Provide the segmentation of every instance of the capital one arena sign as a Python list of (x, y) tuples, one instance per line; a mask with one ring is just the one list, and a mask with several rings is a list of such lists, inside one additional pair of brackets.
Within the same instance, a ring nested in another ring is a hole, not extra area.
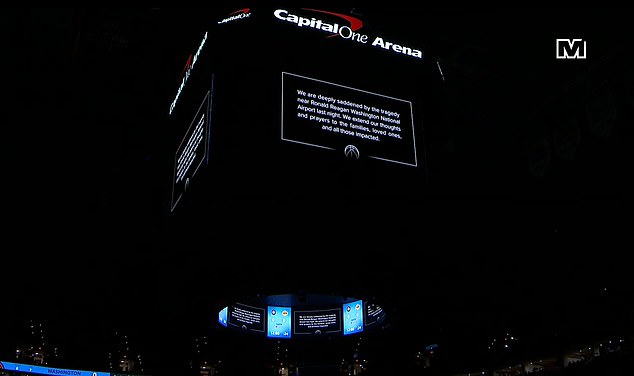
[[(366, 34), (358, 32), (363, 26), (363, 22), (357, 18), (346, 15), (315, 9), (302, 8), (302, 14), (296, 14), (284, 9), (278, 9), (273, 12), (276, 19), (294, 24), (299, 28), (309, 28), (326, 33), (332, 34), (328, 37), (339, 37), (362, 44), (368, 44), (376, 48), (381, 48), (385, 50), (419, 59), (423, 59), (423, 55), (422, 51), (414, 48), (389, 41), (386, 41), (383, 37), (377, 36), (373, 38)], [(327, 15), (334, 19), (339, 19), (342, 21), (333, 21), (327, 22), (319, 18), (317, 14)], [(312, 12), (315, 16), (305, 15)], [(343, 24), (344, 20), (346, 24)]]

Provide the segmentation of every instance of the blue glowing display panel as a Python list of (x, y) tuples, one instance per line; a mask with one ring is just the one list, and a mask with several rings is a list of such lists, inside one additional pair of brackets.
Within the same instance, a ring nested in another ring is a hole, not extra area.
[(292, 316), (290, 307), (283, 307), (269, 306), (267, 310), (267, 337), (272, 338), (291, 338), (291, 326)]
[(227, 319), (228, 307), (225, 307), (219, 312), (218, 317), (218, 322), (225, 327), (227, 327)]
[(363, 307), (363, 303), (360, 299), (359, 301), (343, 304), (343, 325), (344, 335), (348, 335), (362, 332), (364, 328), (364, 323), (363, 318), (364, 314)]

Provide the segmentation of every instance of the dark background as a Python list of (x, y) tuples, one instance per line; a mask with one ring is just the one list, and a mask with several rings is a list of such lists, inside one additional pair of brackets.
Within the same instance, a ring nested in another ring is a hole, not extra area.
[[(367, 296), (383, 302), (392, 325), (385, 337), (399, 343), (384, 359), (399, 359), (398, 351), (440, 341), (465, 363), (492, 337), (511, 329), (526, 339), (520, 354), (540, 353), (545, 347), (595, 340), (632, 331), (632, 293), (628, 253), (631, 246), (631, 132), (633, 101), (632, 38), (627, 32), (627, 8), (427, 8), (419, 12), (408, 8), (331, 8), (366, 20), (368, 25), (423, 46), (427, 57), (441, 61), (446, 80), (434, 87), (435, 106), (426, 113), (426, 179), (419, 189), (397, 198), (373, 194), (325, 200), (306, 195), (259, 194), (258, 184), (236, 193), (206, 198), (203, 187), (212, 186), (214, 175), (205, 175), (179, 212), (168, 214), (173, 136), (164, 118), (185, 59), (197, 43), (207, 14), (218, 20), (240, 6), (210, 9), (162, 8), (16, 8), (3, 12), (3, 29), (9, 51), (5, 90), (5, 196), (0, 358), (10, 360), (21, 338), (25, 319), (35, 318), (48, 324), (51, 339), (63, 348), (63, 367), (84, 369), (105, 367), (105, 349), (114, 329), (129, 332), (153, 373), (182, 369), (189, 356), (192, 336), (211, 335), (218, 354), (242, 340), (214, 330), (216, 309), (237, 296), (293, 291), (314, 291)], [(554, 54), (555, 38), (580, 37), (588, 40), (588, 61), (556, 61)], [(277, 177), (276, 167), (251, 164), (240, 170), (224, 169), (224, 176), (256, 176), (268, 185), (266, 167)], [(346, 251), (366, 255), (358, 271), (340, 266)], [(273, 273), (263, 269), (271, 250), (290, 254)], [(253, 63), (265, 70), (266, 54), (253, 49)], [(357, 68), (378, 75), (369, 62)], [(315, 254), (324, 262), (298, 262)], [(347, 285), (351, 271), (360, 285)], [(376, 179), (390, 172), (378, 169)]]

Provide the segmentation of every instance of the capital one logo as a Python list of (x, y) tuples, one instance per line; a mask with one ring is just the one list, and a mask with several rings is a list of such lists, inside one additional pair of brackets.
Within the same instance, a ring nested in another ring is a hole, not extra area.
[(556, 54), (556, 59), (587, 59), (587, 42), (582, 39), (556, 39), (556, 46), (557, 49)]
[(223, 24), (238, 20), (244, 19), (245, 18), (249, 18), (251, 15), (250, 8), (244, 8), (246, 9), (241, 9), (236, 11), (229, 14), (228, 17), (218, 22), (218, 24)]

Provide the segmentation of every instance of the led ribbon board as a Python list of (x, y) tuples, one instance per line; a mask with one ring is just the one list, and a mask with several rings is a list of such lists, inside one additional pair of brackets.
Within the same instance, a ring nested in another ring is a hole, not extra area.
[(0, 368), (9, 371), (19, 372), (32, 374), (54, 376), (111, 376), (110, 372), (102, 372), (88, 371), (64, 369), (52, 368), (8, 362), (0, 362)]

